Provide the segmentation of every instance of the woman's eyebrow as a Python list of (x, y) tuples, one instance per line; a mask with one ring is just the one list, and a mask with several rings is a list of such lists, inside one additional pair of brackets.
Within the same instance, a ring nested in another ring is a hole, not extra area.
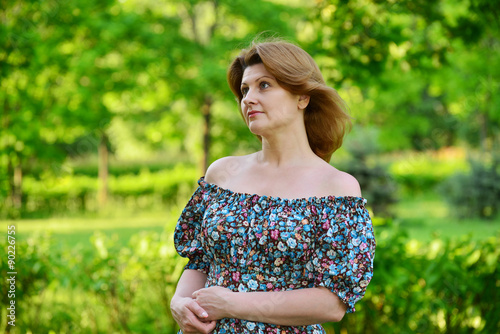
[[(269, 76), (265, 75), (263, 76), (262, 76), (254, 80), (254, 82), (256, 82), (262, 79), (263, 78), (268, 78), (272, 80), (276, 80), (275, 79)], [(243, 82), (242, 81), (241, 86), (246, 85), (248, 84), (245, 82)]]

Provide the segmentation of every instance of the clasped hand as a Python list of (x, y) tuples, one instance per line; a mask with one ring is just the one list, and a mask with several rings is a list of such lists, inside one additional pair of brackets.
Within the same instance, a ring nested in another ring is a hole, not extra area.
[(192, 293), (192, 298), (187, 297), (175, 299), (171, 305), (172, 313), (176, 321), (184, 334), (210, 333), (215, 327), (216, 321), (228, 316), (230, 294), (232, 293), (230, 289), (219, 287), (210, 287), (198, 290)]
[(197, 302), (200, 307), (205, 310), (208, 314), (207, 320), (216, 320), (228, 317), (230, 317), (229, 311), (230, 309), (230, 297), (233, 292), (227, 288), (215, 286), (213, 287), (205, 288), (195, 291), (192, 295), (193, 299)]

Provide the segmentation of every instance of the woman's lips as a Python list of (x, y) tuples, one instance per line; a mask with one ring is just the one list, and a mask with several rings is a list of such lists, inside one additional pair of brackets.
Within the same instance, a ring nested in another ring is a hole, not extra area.
[(256, 116), (258, 114), (262, 113), (261, 111), (253, 110), (252, 110), (247, 113), (248, 117), (248, 118), (252, 118)]

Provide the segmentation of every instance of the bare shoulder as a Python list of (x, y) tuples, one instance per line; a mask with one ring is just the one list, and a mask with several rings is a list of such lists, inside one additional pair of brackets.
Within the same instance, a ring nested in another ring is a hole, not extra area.
[(349, 196), (360, 197), (362, 196), (360, 187), (359, 183), (356, 178), (351, 175), (347, 173), (330, 166), (330, 167), (324, 181), (326, 186), (333, 195), (340, 196)]
[(221, 158), (213, 162), (206, 171), (205, 180), (208, 183), (215, 184), (222, 187), (226, 186), (231, 178), (241, 173), (242, 168), (245, 164), (245, 162), (248, 158), (248, 156), (230, 156)]

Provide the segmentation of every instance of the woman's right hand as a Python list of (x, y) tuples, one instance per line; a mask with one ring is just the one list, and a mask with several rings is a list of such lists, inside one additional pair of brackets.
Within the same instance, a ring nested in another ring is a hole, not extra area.
[(211, 321), (205, 320), (208, 316), (207, 312), (193, 299), (188, 297), (174, 297), (171, 302), (171, 311), (175, 320), (178, 324), (184, 334), (209, 334), (215, 327), (217, 321)]

